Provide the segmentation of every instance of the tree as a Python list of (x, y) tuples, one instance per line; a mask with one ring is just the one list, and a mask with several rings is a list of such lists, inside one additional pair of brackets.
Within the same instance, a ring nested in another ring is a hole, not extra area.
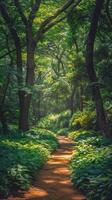
[[(31, 89), (34, 83), (34, 79), (35, 61), (34, 63), (35, 51), (37, 45), (43, 37), (44, 34), (55, 25), (64, 19), (65, 19), (66, 15), (66, 13), (64, 17), (60, 18), (58, 16), (62, 13), (63, 13), (70, 8), (71, 8), (71, 6), (75, 7), (79, 4), (81, 0), (76, 1), (72, 0), (67, 1), (61, 8), (57, 10), (55, 14), (49, 17), (42, 22), (39, 29), (37, 30), (35, 34), (34, 34), (33, 30), (33, 26), (34, 20), (36, 17), (36, 15), (39, 10), (41, 4), (41, 0), (36, 0), (33, 4), (31, 8), (31, 10), (28, 17), (26, 17), (22, 9), (22, 7), (19, 1), (20, 0), (14, 0), (14, 4), (20, 16), (25, 27), (26, 41), (26, 45), (25, 43), (27, 56), (27, 62), (26, 60), (27, 65), (25, 82), (24, 86), (23, 73), (22, 53), (22, 49), (21, 40), (18, 33), (13, 20), (10, 16), (8, 12), (8, 10), (3, 0), (0, 4), (0, 11), (3, 18), (12, 36), (16, 48), (17, 60), (18, 80), (19, 92), (18, 90), (19, 98), (20, 110), (19, 125), (19, 129), (25, 131), (29, 129), (29, 123), (28, 121), (29, 111), (31, 100)], [(29, 92), (22, 88), (29, 88)]]
[(93, 98), (95, 102), (97, 116), (97, 120), (99, 128), (104, 135), (107, 136), (109, 135), (108, 128), (107, 120), (106, 117), (104, 109), (103, 102), (100, 91), (100, 88), (94, 67), (93, 59), (94, 53), (94, 44), (97, 31), (99, 19), (100, 19), (101, 12), (104, 4), (104, 0), (96, 0), (95, 8), (92, 19), (89, 33), (87, 38), (86, 55), (86, 65), (87, 71), (91, 85), (92, 92)]
[(8, 59), (9, 61), (8, 66), (9, 64), (7, 72), (5, 72), (5, 81), (4, 79), (2, 85), (0, 85), (0, 121), (2, 125), (2, 131), (3, 133), (7, 133), (8, 131), (8, 126), (5, 112), (6, 112), (5, 106), (5, 102), (7, 94), (7, 92), (10, 82), (11, 78), (11, 74), (10, 71), (12, 67), (13, 63), (13, 58), (11, 54), (10, 53), (9, 41), (9, 37), (5, 32), (3, 29), (2, 31), (5, 37), (5, 43), (8, 53), (9, 59)]

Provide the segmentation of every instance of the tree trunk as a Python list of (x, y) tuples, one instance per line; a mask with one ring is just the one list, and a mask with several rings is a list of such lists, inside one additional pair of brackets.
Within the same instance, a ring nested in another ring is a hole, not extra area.
[(28, 121), (29, 111), (31, 98), (31, 94), (29, 95), (30, 94), (26, 94), (28, 93), (24, 91), (20, 91), (19, 94), (20, 105), (20, 109), (19, 124), (19, 129), (22, 131), (27, 131), (29, 128), (29, 119)]
[(84, 108), (83, 103), (83, 86), (81, 84), (80, 89), (80, 111), (83, 112), (83, 106)]
[(5, 106), (4, 105), (6, 97), (6, 95), (10, 81), (10, 76), (9, 73), (6, 79), (6, 81), (3, 86), (0, 92), (2, 93), (0, 94), (2, 94), (0, 98), (1, 98), (0, 101), (0, 121), (2, 125), (2, 132), (6, 134), (8, 131), (8, 127), (7, 120), (5, 114), (4, 108)]
[(27, 41), (27, 68), (26, 81), (26, 85), (25, 85), (27, 90), (28, 90), (28, 92), (26, 91), (21, 91), (19, 92), (20, 104), (20, 112), (19, 125), (19, 129), (23, 131), (27, 131), (29, 128), (29, 112), (31, 103), (32, 93), (32, 87), (34, 83), (34, 67), (35, 69), (34, 60), (35, 47), (35, 43), (33, 43), (32, 34), (32, 26), (29, 22), (27, 29), (27, 39), (26, 37)]
[(74, 110), (74, 100), (75, 90), (75, 86), (74, 86), (71, 96), (70, 108), (71, 112), (71, 116), (73, 116)]
[[(2, 127), (2, 132), (5, 134), (9, 133), (8, 132), (8, 128), (7, 119), (5, 114), (6, 112), (5, 107), (4, 103), (5, 105), (5, 101), (7, 93), (8, 88), (10, 83), (11, 75), (12, 74), (8, 73), (5, 79), (5, 81), (3, 85), (2, 87), (1, 85), (0, 91), (0, 95), (1, 93), (0, 98), (0, 120)], [(8, 54), (10, 59), (9, 68), (9, 72), (11, 68), (12, 70), (13, 62), (13, 58), (10, 52), (9, 44), (9, 40), (8, 35), (4, 32), (6, 39), (6, 43), (7, 49), (9, 54)]]
[(34, 80), (34, 66), (33, 62), (34, 63), (32, 59), (31, 54), (30, 56), (28, 52), (27, 68), (27, 72), (26, 85), (26, 89), (30, 90), (28, 92), (26, 91), (21, 91), (19, 92), (20, 106), (20, 110), (19, 125), (19, 129), (23, 131), (27, 131), (29, 128), (29, 113), (31, 101), (32, 93), (32, 88)]
[(2, 133), (4, 134), (8, 134), (8, 127), (6, 118), (5, 113), (3, 110), (0, 110), (0, 121), (2, 125)]
[(92, 86), (92, 92), (93, 98), (95, 102), (97, 116), (98, 124), (100, 131), (104, 134), (102, 135), (108, 136), (108, 127), (107, 122), (103, 105), (102, 97), (101, 96), (100, 89), (98, 83), (98, 81), (95, 70), (94, 69), (93, 57), (94, 51), (94, 44), (97, 31), (98, 25), (99, 20), (101, 12), (103, 6), (104, 0), (96, 0), (96, 4), (91, 24), (90, 29), (87, 40), (86, 55), (86, 66), (89, 78)]

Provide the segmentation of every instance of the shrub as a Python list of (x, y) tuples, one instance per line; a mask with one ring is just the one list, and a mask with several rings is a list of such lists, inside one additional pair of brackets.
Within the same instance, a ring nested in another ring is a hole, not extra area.
[(43, 128), (46, 129), (44, 128), (55, 131), (57, 129), (58, 115), (58, 114), (55, 115), (51, 114), (47, 116), (43, 118), (42, 118), (38, 124), (39, 129), (40, 128)]
[(73, 154), (70, 165), (71, 171), (71, 177), (74, 184), (77, 187), (84, 192), (89, 200), (111, 200), (112, 198), (112, 170), (111, 165), (112, 167), (112, 142), (107, 139), (105, 139), (101, 136), (96, 135), (96, 133), (87, 131), (76, 131), (71, 133), (70, 132), (70, 137), (76, 140), (76, 152)]
[(67, 111), (65, 111), (59, 114), (58, 121), (58, 127), (61, 128), (67, 128), (69, 126), (69, 122), (71, 115), (69, 110)]
[(39, 123), (38, 122), (38, 127), (42, 128), (46, 128), (53, 131), (57, 132), (57, 130), (59, 130), (61, 128), (67, 128), (69, 126), (70, 112), (71, 111), (65, 111), (59, 114), (51, 114), (41, 119)]
[(95, 113), (95, 112), (88, 111), (84, 111), (82, 112), (78, 112), (74, 114), (70, 121), (70, 125), (69, 123), (70, 128), (71, 128), (75, 130), (82, 128), (83, 129), (91, 129), (95, 127), (96, 120)]
[(59, 144), (55, 134), (51, 131), (49, 130), (38, 128), (34, 128), (36, 129), (30, 129), (32, 130), (28, 131), (27, 137), (31, 138), (35, 140), (36, 137), (39, 141), (39, 143), (46, 147), (47, 145), (47, 148), (51, 151), (49, 152), (53, 152), (57, 148)]
[(82, 142), (83, 138), (85, 141), (87, 138), (91, 138), (93, 136), (97, 136), (98, 132), (97, 134), (95, 131), (91, 130), (92, 131), (88, 130), (84, 130), (80, 129), (81, 130), (73, 131), (69, 132), (69, 135), (68, 135), (70, 139), (74, 140), (76, 143), (76, 141), (80, 141), (81, 140)]
[(69, 130), (68, 128), (64, 128), (60, 129), (57, 133), (59, 135), (61, 135), (68, 136)]
[(6, 197), (13, 191), (15, 191), (19, 189), (23, 190), (28, 189), (36, 175), (38, 171), (41, 167), (47, 160), (49, 157), (50, 153), (54, 151), (57, 147), (58, 146), (58, 142), (55, 136), (52, 132), (46, 130), (42, 130), (32, 129), (34, 130), (30, 130), (28, 133), (22, 134), (14, 134), (10, 136), (0, 136), (0, 178), (1, 176), (0, 183), (0, 193), (1, 197)]

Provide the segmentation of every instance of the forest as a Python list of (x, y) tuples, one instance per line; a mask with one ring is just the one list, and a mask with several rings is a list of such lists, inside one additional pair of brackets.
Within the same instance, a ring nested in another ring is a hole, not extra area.
[(112, 1), (110, 0), (0, 0), (0, 199), (3, 200), (37, 200), (112, 200)]

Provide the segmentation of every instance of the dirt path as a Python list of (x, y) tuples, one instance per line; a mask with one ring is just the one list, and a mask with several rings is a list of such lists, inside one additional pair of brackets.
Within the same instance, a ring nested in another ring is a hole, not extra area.
[(19, 195), (19, 197), (11, 197), (7, 200), (22, 200), (20, 199), (29, 200), (85, 200), (86, 198), (77, 191), (74, 190), (72, 186), (72, 184), (70, 180), (70, 173), (68, 168), (68, 164), (72, 153), (73, 147), (73, 143), (67, 138), (63, 136), (60, 136), (59, 139), (60, 145), (60, 149), (57, 150), (57, 151), (51, 158), (43, 168), (40, 172), (37, 178), (37, 183), (36, 181), (35, 186), (31, 187), (29, 191), (23, 194)]

